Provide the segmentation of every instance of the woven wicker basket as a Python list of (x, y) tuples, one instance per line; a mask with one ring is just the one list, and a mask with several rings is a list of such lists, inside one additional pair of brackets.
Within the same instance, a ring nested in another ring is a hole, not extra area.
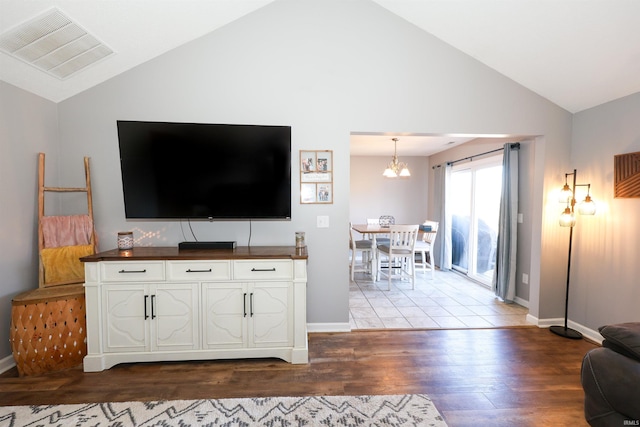
[(69, 368), (81, 364), (87, 352), (86, 337), (85, 299), (83, 285), (67, 285), (54, 288), (41, 288), (18, 295), (12, 302), (12, 314), (10, 330), (10, 341), (13, 354), (20, 376), (33, 375)]

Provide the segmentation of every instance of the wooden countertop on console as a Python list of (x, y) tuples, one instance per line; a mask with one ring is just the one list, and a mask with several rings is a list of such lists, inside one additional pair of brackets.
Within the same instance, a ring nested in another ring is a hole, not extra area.
[(307, 248), (301, 249), (297, 249), (293, 246), (256, 246), (248, 247), (245, 246), (232, 249), (197, 249), (179, 250), (178, 247), (135, 247), (131, 250), (121, 250), (115, 249), (80, 258), (82, 262), (118, 261), (135, 260), (209, 260), (213, 259), (217, 260), (250, 259), (308, 259), (308, 255)]

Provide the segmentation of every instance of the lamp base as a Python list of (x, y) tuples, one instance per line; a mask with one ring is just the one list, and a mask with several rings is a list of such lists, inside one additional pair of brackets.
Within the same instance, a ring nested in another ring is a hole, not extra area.
[(580, 339), (583, 337), (581, 333), (573, 329), (567, 327), (561, 326), (550, 326), (550, 331), (560, 336), (571, 339)]

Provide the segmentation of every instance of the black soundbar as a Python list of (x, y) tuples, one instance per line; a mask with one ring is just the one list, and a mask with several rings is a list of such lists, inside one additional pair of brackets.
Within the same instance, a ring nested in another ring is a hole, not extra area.
[(179, 243), (179, 250), (202, 249), (232, 249), (236, 248), (236, 241), (199, 241), (197, 242), (183, 242)]

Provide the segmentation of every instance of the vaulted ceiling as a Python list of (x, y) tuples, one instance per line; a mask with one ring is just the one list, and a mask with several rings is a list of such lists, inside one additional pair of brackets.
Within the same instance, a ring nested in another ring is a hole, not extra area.
[[(378, 4), (571, 112), (577, 112), (640, 91), (640, 1), (634, 0), (373, 0)], [(0, 79), (56, 102), (60, 101), (154, 57), (199, 37), (268, 4), (273, 0), (165, 0), (161, 1), (135, 0), (31, 0), (0, 0), (0, 34), (34, 18), (53, 8), (57, 8), (112, 49), (115, 54), (93, 66), (62, 81), (5, 54), (0, 52)]]
[[(640, 0), (372, 0), (379, 5), (569, 111), (574, 113), (640, 91)], [(60, 79), (0, 50), (0, 79), (55, 102), (59, 102), (168, 51), (208, 33), (274, 1), (272, 0), (109, 0), (0, 0), (0, 37), (54, 9), (61, 11), (76, 24), (109, 48), (114, 53), (67, 77)]]

